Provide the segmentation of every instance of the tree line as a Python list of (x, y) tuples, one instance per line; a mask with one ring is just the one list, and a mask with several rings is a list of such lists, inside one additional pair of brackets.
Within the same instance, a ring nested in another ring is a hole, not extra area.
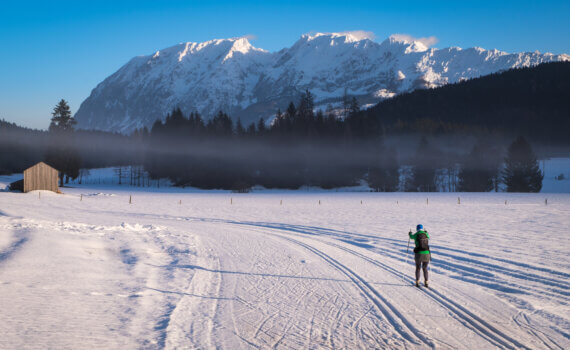
[[(66, 102), (61, 100), (54, 109), (49, 131), (30, 130), (0, 120), (0, 173), (18, 172), (40, 160), (46, 161), (62, 171), (61, 183), (78, 176), (80, 168), (132, 165), (142, 165), (152, 179), (168, 178), (177, 186), (246, 190), (255, 184), (271, 188), (298, 188), (305, 185), (331, 188), (356, 185), (363, 180), (375, 191), (437, 191), (443, 189), (450, 191), (496, 191), (503, 187), (508, 191), (540, 191), (543, 177), (528, 139), (539, 140), (550, 134), (555, 143), (569, 121), (568, 79), (564, 80), (570, 64), (553, 63), (532, 68), (515, 70), (434, 89), (416, 91), (387, 100), (368, 110), (361, 110), (356, 97), (345, 94), (339, 107), (316, 111), (314, 94), (307, 90), (283, 111), (277, 110), (272, 120), (243, 125), (239, 119), (235, 122), (223, 110), (207, 120), (195, 112), (186, 115), (177, 107), (162, 120), (157, 120), (150, 129), (143, 128), (128, 136), (109, 132), (74, 130), (74, 121)], [(470, 136), (482, 139), (469, 150), (453, 151), (438, 146), (438, 141), (448, 135)], [(411, 146), (416, 148), (411, 154), (403, 154), (402, 148)], [(503, 148), (510, 140), (515, 140), (508, 149), (504, 159)], [(398, 143), (386, 142), (389, 137), (403, 140)], [(530, 130), (550, 130), (559, 126), (559, 130), (543, 132)], [(515, 122), (515, 111), (519, 111), (519, 120)], [(497, 142), (481, 141), (486, 138)]]
[(413, 156), (406, 160), (407, 169), (400, 164), (397, 149), (385, 145), (383, 135), (368, 135), (362, 125), (362, 116), (355, 100), (351, 102), (346, 118), (341, 118), (333, 111), (314, 111), (314, 98), (310, 91), (304, 91), (296, 104), (292, 102), (284, 112), (278, 110), (272, 123), (267, 126), (263, 119), (244, 127), (239, 120), (235, 124), (227, 114), (221, 112), (206, 122), (197, 112), (186, 116), (177, 108), (162, 121), (156, 121), (150, 131), (144, 131), (147, 148), (144, 166), (153, 178), (167, 177), (177, 185), (204, 188), (221, 188), (239, 191), (258, 185), (270, 188), (297, 188), (304, 186), (331, 188), (356, 185), (361, 180), (366, 180), (371, 189), (388, 192), (397, 190), (431, 192), (441, 190), (439, 169), (446, 170), (449, 181), (455, 183), (447, 189), (457, 191), (497, 191), (502, 182), (508, 191), (537, 192), (541, 189), (543, 176), (531, 147), (524, 137), (517, 138), (509, 148), (505, 162), (498, 147), (479, 141), (468, 154), (459, 156), (444, 152), (428, 142), (426, 137), (422, 137)]
[(470, 135), (480, 135), (489, 134), (512, 139), (520, 135), (536, 142), (569, 146), (570, 140), (567, 134), (570, 129), (570, 62), (551, 62), (532, 67), (513, 69), (431, 89), (421, 89), (395, 96), (359, 113), (363, 129), (369, 134), (387, 133), (396, 135), (416, 132), (434, 136), (455, 133)]
[(74, 130), (75, 123), (69, 112), (69, 108), (65, 100), (61, 100), (52, 111), (52, 119), (48, 130), (38, 130), (22, 127), (15, 124), (0, 120), (0, 175), (6, 174), (19, 173), (40, 161), (45, 161), (61, 171), (60, 184), (77, 177), (81, 169), (108, 167), (124, 164), (141, 164), (144, 157), (144, 147), (141, 136), (137, 133), (128, 136), (117, 133), (87, 130)]

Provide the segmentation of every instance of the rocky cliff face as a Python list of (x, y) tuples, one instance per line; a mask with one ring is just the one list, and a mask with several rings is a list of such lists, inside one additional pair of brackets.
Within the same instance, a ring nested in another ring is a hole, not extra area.
[(97, 86), (82, 104), (75, 116), (80, 128), (128, 133), (137, 128), (149, 127), (158, 119), (164, 118), (173, 108), (180, 107), (185, 114), (196, 110), (207, 119), (221, 109), (246, 124), (262, 117), (271, 118), (278, 108), (285, 109), (290, 100), (296, 101), (302, 91), (308, 89), (316, 96), (316, 107), (325, 109), (327, 105), (338, 106), (345, 92), (358, 98), (361, 105), (369, 105), (399, 93), (419, 88), (435, 87), (516, 67), (525, 67), (551, 61), (570, 60), (570, 56), (536, 53), (517, 53), (511, 54), (496, 50), (450, 48), (441, 49), (429, 48), (421, 42), (393, 36), (378, 44), (358, 32), (303, 35), (292, 47), (273, 53), (253, 47), (246, 38), (213, 40), (201, 43), (183, 43), (157, 52), (151, 55), (135, 57)]

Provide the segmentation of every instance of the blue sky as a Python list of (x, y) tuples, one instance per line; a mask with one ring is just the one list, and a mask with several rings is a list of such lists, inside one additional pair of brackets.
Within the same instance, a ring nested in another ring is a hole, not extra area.
[(510, 52), (538, 50), (542, 52), (570, 53), (570, 1), (366, 1), (151, 1), (14, 1), (0, 0), (0, 118), (29, 127), (47, 128), (53, 106), (62, 98), (68, 100), (74, 113), (97, 84), (114, 72), (134, 56), (146, 54), (183, 42), (250, 35), (254, 35), (253, 45), (271, 51), (290, 46), (305, 32), (331, 32), (354, 30), (372, 31), (380, 42), (392, 33), (403, 33), (418, 37), (434, 36), (439, 40), (435, 47), (450, 46), (496, 48)]

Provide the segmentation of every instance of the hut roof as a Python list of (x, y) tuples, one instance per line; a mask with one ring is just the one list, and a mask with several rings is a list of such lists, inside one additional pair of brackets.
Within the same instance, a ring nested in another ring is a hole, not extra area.
[(44, 165), (56, 171), (58, 171), (58, 170), (46, 163), (42, 161), (35, 164), (36, 165), (31, 166), (23, 171), (26, 171), (35, 167), (39, 166)]

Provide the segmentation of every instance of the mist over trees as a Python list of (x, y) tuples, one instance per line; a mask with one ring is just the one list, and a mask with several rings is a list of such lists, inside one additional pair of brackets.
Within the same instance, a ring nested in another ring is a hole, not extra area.
[(63, 98), (53, 109), (51, 121), (48, 131), (49, 144), (44, 158), (46, 162), (59, 171), (60, 186), (64, 186), (64, 177), (67, 184), (70, 179), (75, 179), (79, 176), (79, 172), (81, 165), (81, 161), (77, 149), (74, 131), (74, 126), (76, 122), (72, 116), (70, 109), (66, 101)]
[(507, 192), (540, 192), (544, 175), (540, 169), (535, 155), (530, 145), (524, 137), (519, 137), (509, 146), (507, 156), (505, 160), (505, 168), (503, 172), (503, 180), (506, 186)]
[[(222, 112), (206, 122), (196, 112), (185, 117), (179, 109), (175, 110), (162, 121), (156, 121), (149, 133), (145, 167), (153, 177), (169, 177), (176, 185), (206, 188), (228, 188), (239, 190), (256, 184), (274, 188), (298, 188), (304, 185), (328, 188), (354, 185), (368, 173), (369, 169), (376, 169), (384, 163), (383, 158), (386, 154), (381, 137), (363, 140), (357, 137), (358, 134), (347, 128), (347, 123), (332, 112), (326, 115), (321, 111), (314, 112), (314, 97), (309, 90), (301, 94), (297, 104), (291, 102), (285, 112), (277, 111), (273, 123), (267, 126), (263, 120), (244, 126), (239, 123), (234, 124), (229, 116)], [(397, 170), (392, 170), (381, 177), (376, 177), (375, 182), (378, 189), (395, 190), (398, 176)], [(396, 158), (391, 157), (391, 169), (397, 169)]]
[[(71, 178), (81, 175), (80, 169), (98, 167), (125, 166), (151, 176), (145, 180), (140, 174), (126, 183), (149, 183), (150, 179), (169, 178), (175, 185), (247, 191), (251, 186), (260, 185), (269, 188), (298, 188), (302, 186), (316, 186), (327, 188), (358, 185), (365, 180), (373, 191), (498, 191), (503, 183), (508, 191), (540, 191), (542, 181), (534, 153), (519, 140), (504, 159), (505, 149), (519, 131), (529, 140), (543, 144), (568, 145), (568, 137), (558, 137), (570, 120), (566, 74), (570, 64), (553, 63), (531, 68), (514, 70), (435, 89), (417, 91), (385, 101), (370, 109), (361, 112), (357, 96), (351, 96), (346, 92), (336, 108), (329, 106), (326, 111), (315, 109), (315, 96), (309, 91), (305, 91), (283, 111), (278, 109), (273, 117), (246, 125), (221, 111), (213, 116), (202, 116), (197, 113), (185, 114), (177, 107), (165, 118), (157, 120), (150, 129), (143, 128), (129, 135), (98, 131), (73, 130), (73, 120), (64, 99), (54, 109), (49, 131), (30, 130), (0, 120), (0, 173), (20, 172), (40, 160), (46, 160)], [(503, 96), (492, 100), (486, 89)], [(543, 141), (545, 134), (553, 135), (551, 140)], [(548, 130), (532, 134), (531, 130)]]
[(459, 179), (459, 191), (464, 192), (486, 192), (498, 189), (499, 179), (499, 167), (501, 166), (502, 160), (500, 156), (501, 152), (497, 148), (487, 144), (477, 143), (472, 149), (470, 153), (464, 157), (460, 171), (458, 175)]
[(405, 191), (420, 192), (433, 192), (437, 190), (436, 181), (436, 170), (438, 167), (438, 159), (439, 159), (437, 150), (430, 146), (425, 136), (422, 136), (413, 160), (413, 166), (409, 186)]
[[(73, 151), (79, 155), (80, 168), (90, 168), (107, 167), (128, 164), (141, 164), (144, 157), (144, 146), (141, 141), (140, 133), (137, 132), (129, 136), (99, 131), (73, 130), (71, 133), (73, 137)], [(48, 131), (37, 130), (21, 127), (0, 119), (0, 174), (20, 173), (27, 168), (41, 161), (47, 161), (53, 145), (53, 135)]]

